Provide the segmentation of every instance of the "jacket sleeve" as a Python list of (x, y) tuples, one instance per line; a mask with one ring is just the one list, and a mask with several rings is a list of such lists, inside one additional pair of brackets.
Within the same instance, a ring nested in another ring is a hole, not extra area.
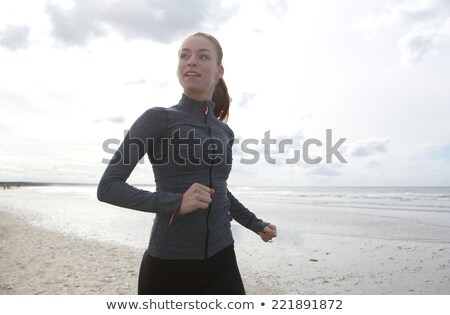
[(262, 220), (257, 218), (255, 214), (253, 213), (238, 201), (232, 194), (228, 189), (227, 191), (227, 195), (230, 201), (230, 216), (240, 224), (256, 233), (261, 232), (269, 223), (265, 222)]
[(97, 188), (97, 197), (99, 201), (122, 207), (147, 212), (166, 214), (178, 214), (181, 204), (182, 194), (176, 193), (155, 191), (153, 192), (139, 189), (126, 183), (128, 178), (141, 158), (153, 148), (153, 142), (162, 135), (165, 128), (165, 113), (164, 108), (151, 108), (142, 114), (131, 127), (121, 144), (106, 168)]

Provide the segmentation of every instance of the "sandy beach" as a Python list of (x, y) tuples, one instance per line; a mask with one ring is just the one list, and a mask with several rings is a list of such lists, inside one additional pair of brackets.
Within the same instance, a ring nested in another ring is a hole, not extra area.
[[(263, 252), (259, 265), (255, 267), (255, 258), (259, 249), (250, 250), (238, 245), (237, 250), (241, 270), (248, 294), (450, 294), (450, 244), (425, 244), (406, 242), (391, 242), (371, 240), (335, 239), (336, 243), (319, 236), (309, 237), (303, 239), (305, 246), (304, 253), (296, 253), (280, 252), (277, 246), (271, 248), (277, 252), (267, 251)], [(0, 262), (2, 269), (0, 276), (0, 294), (136, 294), (138, 272), (141, 256), (140, 251), (122, 246), (87, 240), (33, 226), (18, 217), (4, 212), (0, 212)], [(273, 260), (271, 264), (263, 264), (266, 259)], [(338, 254), (347, 251), (347, 255)]]
[[(136, 250), (116, 245), (82, 239), (71, 235), (66, 235), (30, 225), (23, 220), (5, 212), (0, 212), (0, 263), (1, 267), (0, 282), (0, 294), (23, 294), (27, 295), (44, 294), (48, 295), (61, 294), (81, 294), (130, 295), (137, 294), (137, 288), (138, 272), (142, 253)], [(248, 294), (276, 294), (276, 290), (249, 283), (245, 283)]]
[(137, 275), (140, 257), (140, 253), (122, 247), (103, 244), (93, 241), (83, 240), (79, 238), (50, 231), (30, 225), (23, 220), (4, 212), (0, 212), (0, 259), (2, 270), (0, 277), (0, 294), (136, 294)]

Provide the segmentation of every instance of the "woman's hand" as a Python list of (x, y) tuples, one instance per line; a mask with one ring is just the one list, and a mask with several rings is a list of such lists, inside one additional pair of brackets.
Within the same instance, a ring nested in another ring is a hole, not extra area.
[(206, 209), (212, 201), (211, 196), (214, 192), (214, 190), (204, 185), (197, 183), (193, 183), (190, 187), (183, 195), (180, 210), (180, 214), (186, 214), (195, 211), (199, 209)]
[(270, 224), (266, 226), (262, 232), (258, 232), (261, 238), (264, 242), (268, 242), (272, 240), (272, 238), (276, 237), (277, 235), (277, 229), (275, 225), (271, 224)]

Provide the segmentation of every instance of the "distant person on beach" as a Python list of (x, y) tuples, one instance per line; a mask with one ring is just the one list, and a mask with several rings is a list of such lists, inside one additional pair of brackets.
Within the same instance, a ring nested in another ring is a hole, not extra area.
[[(227, 179), (232, 167), (232, 148), (234, 133), (225, 122), (229, 115), (230, 98), (223, 78), (222, 49), (218, 41), (211, 35), (204, 33), (194, 33), (183, 41), (178, 53), (179, 57), (177, 75), (184, 92), (178, 104), (168, 108), (154, 107), (147, 110), (135, 121), (104, 172), (98, 187), (98, 200), (111, 204), (142, 211), (156, 213), (148, 247), (144, 254), (139, 273), (138, 294), (246, 294), (236, 260), (230, 222), (233, 219), (259, 235), (263, 241), (268, 242), (277, 235), (276, 226), (260, 219), (237, 200), (227, 188)], [(156, 186), (155, 192), (138, 189), (125, 183), (137, 164), (146, 153), (152, 164)]]

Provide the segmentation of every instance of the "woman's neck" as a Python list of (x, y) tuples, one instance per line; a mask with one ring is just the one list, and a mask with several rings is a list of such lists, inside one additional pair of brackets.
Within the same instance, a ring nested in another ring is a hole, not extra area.
[(204, 92), (199, 92), (188, 90), (184, 90), (183, 94), (192, 99), (200, 101), (208, 100), (212, 100), (212, 96), (213, 94), (211, 91), (210, 93)]

